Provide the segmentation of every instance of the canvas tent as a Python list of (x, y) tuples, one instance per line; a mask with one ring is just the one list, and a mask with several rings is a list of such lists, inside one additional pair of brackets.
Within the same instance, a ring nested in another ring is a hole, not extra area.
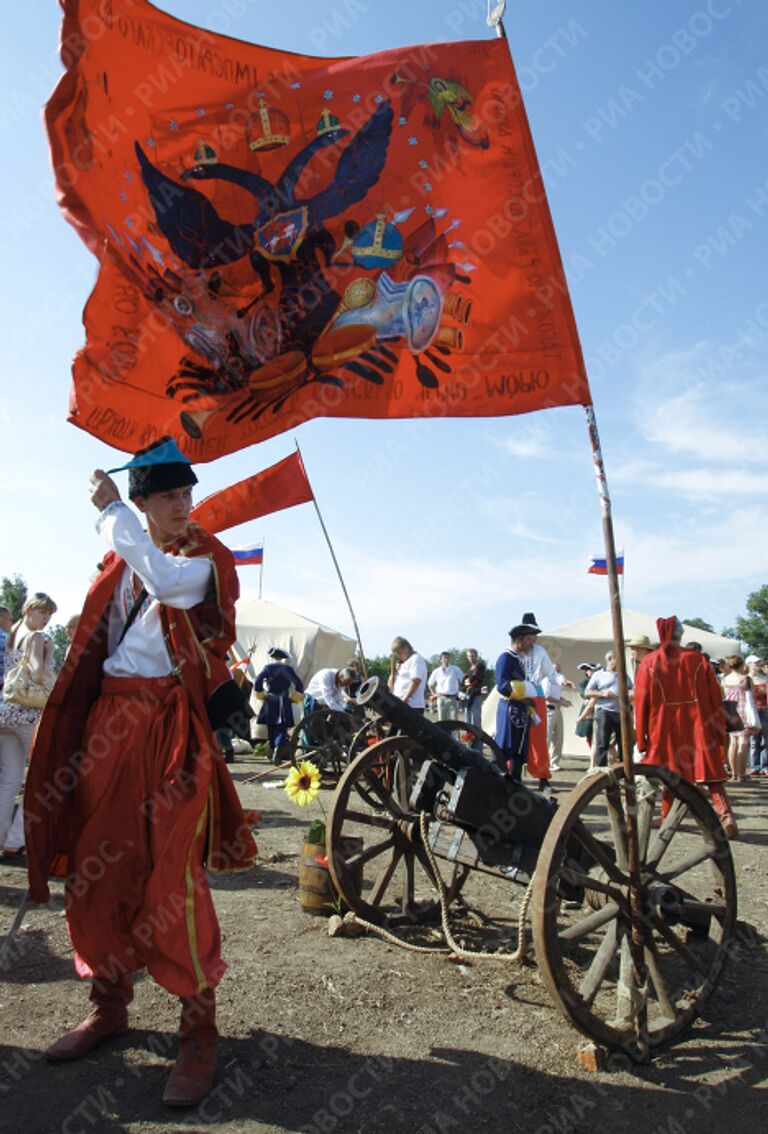
[(353, 639), (296, 613), (261, 599), (243, 599), (237, 603), (236, 612), (237, 641), (234, 648), (238, 657), (249, 655), (256, 674), (268, 662), (267, 651), (270, 646), (278, 646), (290, 654), (297, 673), (305, 683), (319, 669), (327, 667), (341, 667), (349, 663), (354, 655), (356, 644)]
[[(602, 663), (606, 652), (613, 647), (612, 614), (608, 611), (557, 627), (542, 634), (537, 640), (548, 652), (553, 661), (559, 663), (562, 673), (578, 686), (583, 676), (577, 666), (582, 662)], [(683, 646), (691, 641), (698, 641), (705, 652), (715, 659), (740, 652), (740, 642), (695, 628), (684, 627)], [(622, 618), (625, 641), (634, 637), (647, 636), (653, 645), (657, 644), (656, 616), (630, 610), (623, 608)], [(573, 703), (570, 708), (564, 708), (565, 753), (585, 755), (588, 751), (585, 741), (575, 736), (574, 727), (581, 701), (576, 691), (566, 690), (564, 696)], [(483, 728), (493, 734), (498, 696), (494, 691), (488, 698), (483, 708)], [(631, 657), (627, 649), (627, 672), (633, 677)]]
[[(329, 667), (340, 668), (349, 663), (354, 655), (356, 644), (353, 639), (296, 613), (261, 599), (241, 599), (236, 606), (237, 639), (232, 650), (238, 658), (250, 656), (254, 672), (248, 675), (253, 678), (269, 660), (267, 650), (272, 646), (278, 646), (290, 654), (295, 670), (305, 684), (318, 669)], [(266, 728), (256, 724), (254, 719), (250, 727), (254, 739), (265, 739)], [(295, 706), (294, 717), (298, 720), (301, 706)], [(252, 699), (252, 707), (258, 712), (259, 703)]]

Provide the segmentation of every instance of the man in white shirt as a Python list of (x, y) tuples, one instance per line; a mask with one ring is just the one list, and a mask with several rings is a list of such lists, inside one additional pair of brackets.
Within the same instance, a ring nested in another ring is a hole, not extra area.
[[(224, 972), (219, 929), (205, 869), (241, 869), (252, 864), (256, 850), (232, 782), (213, 735), (213, 707), (229, 685), (226, 654), (235, 634), (234, 604), (239, 588), (231, 551), (190, 520), (195, 472), (170, 437), (142, 451), (129, 464), (129, 497), (148, 522), (146, 532), (109, 475), (98, 469), (91, 478), (91, 500), (100, 512), (97, 528), (110, 549), (89, 594), (59, 680), (38, 727), (27, 783), (29, 893), (36, 902), (48, 900), (48, 875), (66, 876), (67, 921), (79, 975), (91, 976), (91, 1015), (46, 1050), (48, 1060), (64, 1063), (83, 1057), (128, 1026), (127, 1008), (133, 996), (132, 973), (145, 969), (160, 986), (181, 999), (180, 1052), (162, 1097), (167, 1106), (195, 1106), (211, 1090), (216, 1072), (215, 988)], [(103, 873), (85, 874), (89, 862), (104, 863)], [(67, 792), (50, 792), (65, 771)]]
[(389, 688), (391, 692), (413, 708), (423, 714), (425, 706), (425, 693), (427, 681), (427, 665), (425, 659), (415, 651), (407, 639), (399, 636), (393, 640), (391, 651), (392, 655)]
[(337, 711), (347, 711), (350, 707), (350, 701), (344, 697), (344, 692), (355, 682), (360, 680), (357, 671), (351, 667), (346, 667), (339, 670), (332, 668), (325, 668), (316, 672), (311, 679), (304, 692), (304, 703), (303, 707), (305, 715), (318, 709), (325, 707)]
[(459, 694), (463, 681), (463, 672), (456, 666), (451, 664), (448, 652), (444, 651), (439, 654), (440, 665), (433, 670), (428, 680), (428, 686), (431, 692), (431, 700), (436, 703), (437, 720), (457, 719), (460, 713)]

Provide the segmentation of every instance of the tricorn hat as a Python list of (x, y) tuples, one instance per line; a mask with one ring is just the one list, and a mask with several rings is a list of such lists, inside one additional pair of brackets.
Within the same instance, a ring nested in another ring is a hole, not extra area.
[(521, 637), (527, 634), (537, 634), (541, 633), (541, 629), (537, 624), (533, 612), (527, 612), (523, 615), (521, 623), (511, 628), (509, 632), (511, 638), (516, 638)]
[(583, 662), (577, 666), (578, 670), (586, 672), (591, 672), (601, 667), (596, 663)]

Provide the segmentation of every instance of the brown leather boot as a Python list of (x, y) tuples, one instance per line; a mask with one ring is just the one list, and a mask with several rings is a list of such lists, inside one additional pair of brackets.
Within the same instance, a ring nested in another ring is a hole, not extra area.
[(93, 981), (89, 998), (95, 1006), (89, 1015), (76, 1027), (66, 1033), (44, 1051), (45, 1058), (53, 1062), (65, 1062), (79, 1059), (97, 1047), (110, 1037), (124, 1033), (128, 1026), (127, 1006), (133, 998), (133, 986), (130, 974), (124, 974), (113, 979), (98, 978)]
[(216, 1077), (218, 1034), (215, 1022), (215, 989), (206, 989), (194, 997), (182, 998), (182, 1009), (179, 1036), (179, 1052), (175, 1065), (167, 1082), (162, 1101), (167, 1105), (177, 1107), (195, 1106), (205, 1098), (213, 1086)]

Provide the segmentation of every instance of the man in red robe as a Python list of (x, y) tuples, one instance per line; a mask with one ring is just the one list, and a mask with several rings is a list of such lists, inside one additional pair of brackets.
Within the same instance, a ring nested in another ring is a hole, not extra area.
[(244, 869), (253, 864), (256, 848), (208, 718), (228, 695), (226, 653), (235, 636), (234, 607), (239, 585), (230, 551), (189, 519), (196, 474), (170, 438), (141, 451), (129, 464), (129, 497), (147, 521), (147, 533), (109, 475), (98, 469), (91, 478), (91, 499), (101, 513), (96, 526), (111, 548), (90, 591), (63, 668), (40, 723), (32, 753), (25, 797), (30, 896), (40, 903), (49, 899), (48, 876), (64, 877), (67, 915), (78, 974), (91, 979), (92, 1014), (45, 1051), (50, 1061), (65, 1062), (82, 1057), (110, 1037), (126, 1030), (133, 972), (145, 968), (160, 985), (182, 1000), (179, 1055), (162, 1097), (169, 1106), (195, 1105), (210, 1091), (216, 1072), (215, 988), (226, 968), (221, 956), (219, 930), (205, 869)]
[[(726, 733), (721, 691), (711, 666), (702, 654), (681, 648), (682, 626), (676, 617), (657, 619), (660, 647), (644, 656), (637, 673), (635, 691), (635, 721), (638, 749), (645, 763), (655, 764), (677, 773), (686, 781), (706, 785), (727, 837), (735, 838), (738, 833), (729, 798), (723, 784), (727, 778), (724, 759)], [(662, 804), (662, 816), (667, 814), (672, 800), (666, 792)]]

